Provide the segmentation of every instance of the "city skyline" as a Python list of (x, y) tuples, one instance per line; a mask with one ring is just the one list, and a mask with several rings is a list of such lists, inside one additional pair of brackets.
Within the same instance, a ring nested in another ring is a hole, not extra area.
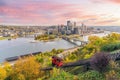
[(88, 25), (101, 26), (110, 26), (108, 25), (116, 26), (120, 26), (120, 14), (119, 16), (120, 11), (119, 6), (120, 8), (120, 0), (83, 0), (66, 0), (62, 1), (56, 0), (0, 0), (0, 24), (15, 24), (20, 25), (18, 24), (25, 25), (51, 25), (66, 24), (66, 21), (69, 20), (77, 22), (78, 25), (80, 25), (82, 21), (83, 22)]

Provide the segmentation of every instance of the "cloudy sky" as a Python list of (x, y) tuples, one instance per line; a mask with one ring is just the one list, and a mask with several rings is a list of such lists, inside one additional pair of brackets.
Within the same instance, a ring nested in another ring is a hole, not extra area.
[(92, 25), (97, 26), (101, 25), (102, 26), (107, 26), (111, 25), (114, 26), (120, 26), (120, 0), (0, 0), (0, 24), (11, 24), (28, 25), (51, 25), (66, 24), (66, 22), (67, 20), (76, 21), (78, 25), (82, 22), (83, 22), (88, 25)]

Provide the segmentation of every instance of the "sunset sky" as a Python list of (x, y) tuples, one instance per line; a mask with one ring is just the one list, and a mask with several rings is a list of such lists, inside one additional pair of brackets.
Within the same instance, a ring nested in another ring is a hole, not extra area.
[(81, 22), (83, 22), (88, 25), (91, 26), (110, 26), (108, 25), (115, 26), (120, 26), (120, 0), (0, 0), (0, 24), (10, 24), (27, 25), (51, 25), (66, 24), (66, 22), (67, 20), (76, 21), (79, 26)]

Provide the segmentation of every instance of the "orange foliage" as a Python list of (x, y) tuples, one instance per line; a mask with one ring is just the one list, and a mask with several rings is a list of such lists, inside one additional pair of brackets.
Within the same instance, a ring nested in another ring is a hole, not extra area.
[[(12, 79), (13, 80), (17, 80), (13, 78), (17, 78), (14, 76), (17, 76), (18, 80), (19, 78), (18, 77), (21, 77), (22, 74), (22, 78), (25, 78), (25, 80), (33, 80), (38, 78), (40, 74), (40, 64), (37, 62), (36, 61), (34, 57), (29, 57), (27, 58), (18, 60), (13, 67), (13, 71), (11, 75)], [(21, 76), (19, 76), (19, 75), (20, 75)]]

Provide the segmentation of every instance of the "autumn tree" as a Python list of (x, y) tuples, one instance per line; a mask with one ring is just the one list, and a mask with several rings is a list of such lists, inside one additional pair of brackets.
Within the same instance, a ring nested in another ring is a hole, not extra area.
[(0, 67), (0, 80), (4, 80), (7, 76), (6, 70), (1, 66)]
[(120, 34), (118, 33), (114, 33), (116, 32), (109, 34), (108, 36), (104, 37), (104, 39), (110, 42), (111, 42), (115, 41), (120, 40)]
[(37, 62), (36, 61), (34, 57), (29, 57), (27, 58), (18, 60), (15, 64), (14, 63), (12, 74), (11, 72), (10, 79), (13, 80), (18, 80), (16, 79), (20, 80), (22, 79), (29, 80), (33, 80), (37, 79), (40, 75), (40, 64)]

